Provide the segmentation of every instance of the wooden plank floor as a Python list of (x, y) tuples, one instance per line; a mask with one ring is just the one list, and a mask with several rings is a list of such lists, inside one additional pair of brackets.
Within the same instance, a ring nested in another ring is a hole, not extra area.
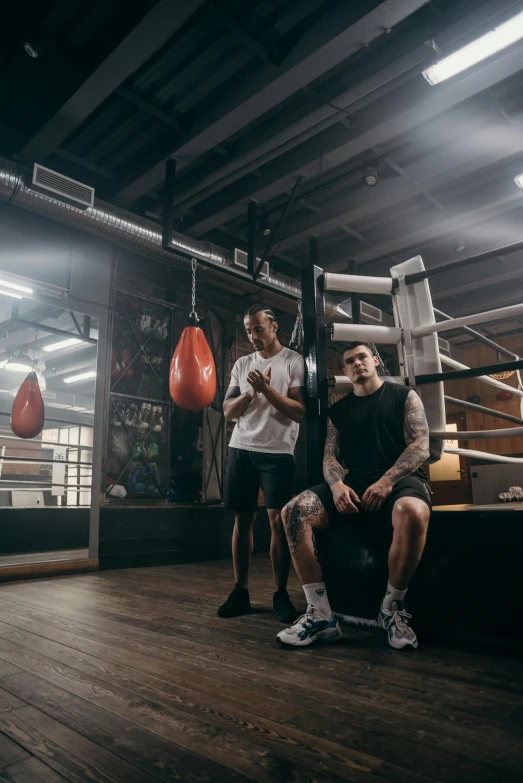
[[(5, 783), (145, 783), (151, 781), (297, 783), (356, 781), (367, 783), (499, 783), (523, 780), (523, 668), (519, 660), (426, 646), (411, 654), (390, 650), (383, 633), (347, 631), (340, 644), (295, 651), (281, 650), (273, 641), (280, 626), (269, 610), (272, 592), (268, 559), (254, 558), (251, 594), (259, 613), (226, 621), (216, 617), (216, 607), (232, 587), (229, 561), (115, 571), (0, 585), (0, 782)], [(294, 578), (291, 591), (302, 606), (301, 593)]]

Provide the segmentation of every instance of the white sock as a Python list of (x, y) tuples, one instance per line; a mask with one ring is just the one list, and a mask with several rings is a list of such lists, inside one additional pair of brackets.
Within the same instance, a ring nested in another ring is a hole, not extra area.
[(333, 612), (330, 606), (324, 582), (303, 585), (303, 588), (308, 605), (313, 607), (324, 619), (330, 620), (333, 616)]
[(386, 593), (383, 600), (382, 605), (384, 609), (390, 610), (391, 604), (395, 601), (403, 601), (407, 592), (407, 589), (403, 590), (399, 590), (391, 585), (389, 580), (387, 587)]

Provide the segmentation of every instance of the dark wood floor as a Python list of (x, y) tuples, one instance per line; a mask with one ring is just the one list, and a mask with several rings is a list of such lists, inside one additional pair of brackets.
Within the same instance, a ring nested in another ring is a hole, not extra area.
[[(382, 633), (349, 631), (340, 644), (289, 652), (276, 647), (273, 639), (280, 626), (269, 611), (233, 620), (218, 620), (214, 610), (230, 589), (230, 562), (221, 562), (107, 572), (0, 585), (0, 780), (4, 783), (89, 783), (165, 781), (223, 783), (255, 780), (261, 783), (362, 781), (366, 783), (499, 782), (523, 780), (523, 666), (517, 660), (425, 646), (414, 654), (391, 651)], [(254, 558), (251, 596), (259, 608), (269, 608), (272, 595), (268, 559)], [(292, 593), (303, 603), (295, 580)]]

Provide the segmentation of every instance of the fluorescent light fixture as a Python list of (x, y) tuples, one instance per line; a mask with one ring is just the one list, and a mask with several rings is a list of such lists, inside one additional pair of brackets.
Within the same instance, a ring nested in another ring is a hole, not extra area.
[(518, 175), (514, 178), (514, 181), (518, 187), (523, 189), (523, 173)]
[(493, 30), (470, 43), (422, 72), (429, 84), (434, 85), (446, 80), (486, 59), (523, 38), (523, 11)]
[(8, 371), (17, 372), (31, 372), (33, 368), (31, 365), (19, 362), (9, 362), (4, 366)]
[(32, 372), (33, 366), (30, 357), (25, 354), (20, 354), (18, 353), (10, 358), (9, 357), (2, 368), (12, 372)]
[(24, 293), (29, 294), (33, 294), (33, 289), (23, 285), (19, 284), (0, 278), (0, 287), (10, 289)]
[(71, 376), (64, 378), (64, 383), (75, 383), (90, 379), (96, 377), (96, 371), (88, 371), (77, 375)]
[(49, 344), (43, 347), (43, 352), (52, 352), (70, 347), (77, 344), (83, 342), (79, 339), (75, 338), (69, 338), (53, 343)]
[(14, 293), (13, 291), (9, 291), (3, 290), (0, 287), (0, 295), (2, 295), (6, 296), (20, 300), (23, 298), (21, 294)]

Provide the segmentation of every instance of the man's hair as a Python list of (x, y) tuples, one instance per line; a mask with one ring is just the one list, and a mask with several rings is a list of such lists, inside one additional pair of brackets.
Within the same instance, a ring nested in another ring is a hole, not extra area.
[(377, 369), (378, 375), (388, 375), (387, 371), (382, 359), (374, 343), (369, 343), (358, 341), (353, 341), (344, 345), (340, 359), (341, 366), (343, 367), (343, 356), (345, 352), (360, 347), (366, 347), (372, 357), (377, 357), (379, 362)]
[(277, 320), (273, 310), (268, 306), (259, 303), (251, 306), (246, 312), (244, 317), (253, 316), (261, 312), (265, 313), (271, 322), (276, 322)]
[(347, 351), (352, 350), (358, 347), (362, 346), (368, 349), (369, 353), (373, 356), (377, 355), (375, 351), (375, 346), (372, 344), (359, 341), (354, 341), (348, 343), (343, 346), (342, 355)]

